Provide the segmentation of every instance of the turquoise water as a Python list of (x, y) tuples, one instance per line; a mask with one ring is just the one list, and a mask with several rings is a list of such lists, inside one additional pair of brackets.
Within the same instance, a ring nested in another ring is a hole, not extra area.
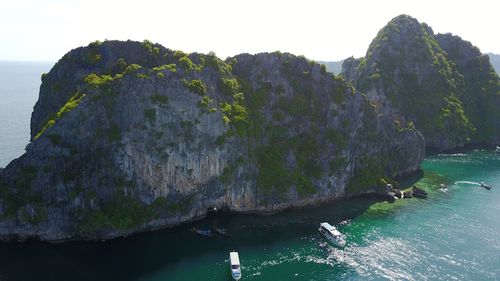
[[(500, 155), (485, 151), (471, 151), (464, 154), (434, 156), (427, 158), (423, 165), (425, 176), (418, 184), (429, 191), (430, 199), (400, 200), (393, 204), (378, 201), (373, 198), (359, 198), (318, 207), (291, 211), (270, 216), (217, 214), (199, 222), (168, 230), (163, 230), (105, 242), (75, 242), (53, 245), (35, 242), (0, 244), (0, 280), (68, 280), (68, 275), (73, 280), (230, 280), (227, 259), (229, 250), (239, 250), (245, 280), (500, 280)], [(348, 237), (348, 246), (342, 250), (330, 246), (318, 235), (317, 226), (322, 221), (328, 221), (337, 225)], [(214, 224), (224, 225), (232, 236), (208, 238), (195, 235), (188, 230), (193, 226), (208, 227)], [(489, 191), (477, 185), (481, 180), (498, 187)], [(440, 190), (435, 186), (440, 183), (449, 183), (448, 189)]]
[[(106, 242), (73, 242), (55, 245), (36, 242), (14, 243), (0, 243), (0, 280), (231, 280), (227, 261), (229, 250), (239, 250), (244, 280), (500, 280), (500, 154), (482, 150), (471, 150), (463, 153), (429, 156), (423, 164), (424, 176), (417, 185), (429, 191), (429, 199), (400, 200), (392, 204), (380, 202), (375, 198), (360, 198), (337, 202), (323, 206), (290, 211), (270, 216), (215, 214), (201, 221), (179, 227)], [(5, 79), (5, 63), (0, 64), (0, 108), (0, 167), (21, 154), (29, 137), (29, 116), (37, 95), (40, 74), (51, 65), (29, 67), (19, 66), (20, 74), (11, 74), (11, 79)], [(348, 236), (348, 246), (342, 250), (335, 248), (324, 242), (317, 231), (318, 223), (328, 220)], [(225, 226), (232, 237), (205, 238), (189, 232), (190, 227), (209, 227), (215, 224)], [(498, 187), (489, 191), (479, 186), (481, 180)], [(14, 79), (18, 76), (33, 78), (26, 81)], [(449, 187), (443, 190), (437, 188), (442, 182)]]
[(0, 167), (4, 167), (12, 160), (20, 156), (24, 153), (24, 148), (29, 141), (30, 123), (30, 118), (33, 107), (37, 100), (42, 74), (48, 72), (54, 63), (42, 62), (18, 62), (0, 61)]

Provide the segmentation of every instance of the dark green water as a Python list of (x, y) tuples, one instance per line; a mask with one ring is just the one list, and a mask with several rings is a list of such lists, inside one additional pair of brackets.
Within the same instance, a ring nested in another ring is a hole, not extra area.
[[(391, 204), (367, 198), (338, 202), (332, 205), (287, 212), (271, 216), (216, 215), (199, 222), (172, 230), (164, 230), (103, 243), (72, 243), (53, 245), (41, 243), (20, 243), (0, 244), (0, 280), (230, 280), (227, 259), (229, 250), (239, 250), (244, 280), (500, 280), (500, 154), (478, 150), (453, 155), (439, 155), (430, 157), (422, 164), (426, 175), (418, 184), (429, 191), (431, 197), (426, 200), (419, 199), (401, 200)], [(325, 243), (316, 231), (320, 221), (330, 221), (348, 236), (348, 246), (342, 251)], [(210, 226), (214, 223), (224, 225), (233, 236), (226, 238), (204, 238), (187, 231), (192, 226)], [(477, 185), (481, 180), (498, 187), (489, 191)], [(449, 189), (441, 190), (436, 185), (444, 182), (449, 184)]]

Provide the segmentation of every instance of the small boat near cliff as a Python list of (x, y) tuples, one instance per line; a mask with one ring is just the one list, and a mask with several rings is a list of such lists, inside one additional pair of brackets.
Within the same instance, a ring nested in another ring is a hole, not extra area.
[(215, 232), (220, 235), (222, 236), (226, 236), (227, 235), (227, 231), (224, 227), (216, 226), (214, 224), (213, 228), (214, 232)]
[(426, 198), (428, 197), (428, 193), (425, 191), (421, 189), (416, 186), (413, 186), (412, 191), (412, 196), (422, 198)]
[(327, 222), (324, 222), (320, 224), (319, 231), (325, 238), (337, 246), (341, 247), (345, 247), (346, 241), (343, 234), (340, 233), (335, 227), (331, 225)]
[(241, 274), (241, 269), (238, 252), (230, 252), (230, 259), (231, 275), (234, 280), (240, 280), (242, 275)]
[(213, 232), (209, 229), (198, 229), (193, 227), (191, 230), (193, 232), (202, 236), (208, 237), (212, 237), (214, 236)]
[(488, 185), (483, 182), (481, 182), (480, 186), (485, 188), (485, 189), (489, 190), (493, 187), (490, 185)]

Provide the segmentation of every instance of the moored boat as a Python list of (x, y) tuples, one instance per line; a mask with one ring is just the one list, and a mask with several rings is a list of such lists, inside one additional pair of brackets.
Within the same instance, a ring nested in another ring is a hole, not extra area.
[(242, 275), (241, 274), (241, 269), (240, 265), (239, 256), (238, 252), (230, 252), (230, 261), (231, 271), (231, 275), (234, 280), (240, 280)]
[(204, 230), (206, 229), (198, 229), (193, 227), (191, 230), (193, 232), (200, 235), (208, 237), (212, 237), (214, 235), (212, 231), (208, 229)]
[(346, 241), (344, 237), (335, 227), (331, 225), (327, 222), (322, 222), (324, 223), (320, 223), (319, 232), (323, 234), (324, 237), (337, 246), (341, 247), (345, 247)]
[(496, 153), (500, 153), (500, 146), (496, 146)]
[(488, 190), (489, 190), (493, 187), (490, 185), (488, 185), (483, 182), (480, 183), (481, 187), (483, 187)]
[(219, 227), (214, 225), (213, 228), (214, 231), (218, 234), (222, 236), (226, 236), (227, 235), (227, 231), (226, 230), (224, 227)]
[(428, 197), (428, 193), (425, 191), (421, 189), (416, 186), (413, 186), (412, 191), (412, 195), (415, 197), (426, 198)]

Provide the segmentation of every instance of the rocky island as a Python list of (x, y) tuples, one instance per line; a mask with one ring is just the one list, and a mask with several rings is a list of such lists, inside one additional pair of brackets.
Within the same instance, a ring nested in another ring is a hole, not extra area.
[(461, 147), (469, 143), (495, 144), (500, 143), (500, 80), (492, 66), (487, 55), (481, 53), (478, 48), (456, 36), (449, 34), (435, 34), (428, 25), (408, 16), (403, 15), (395, 18), (382, 29), (370, 45), (365, 57), (357, 59), (351, 58), (344, 61), (342, 75), (360, 91), (367, 94), (372, 102), (379, 106), (386, 106), (392, 108), (394, 112), (405, 117), (404, 121), (411, 121), (424, 136), (427, 147), (440, 151)]
[(345, 60), (341, 76), (328, 73), (324, 65), (286, 53), (243, 54), (222, 60), (214, 54), (187, 53), (171, 50), (152, 42), (116, 41), (95, 42), (67, 53), (42, 79), (39, 97), (31, 118), (31, 141), (24, 154), (0, 171), (0, 237), (5, 240), (34, 238), (47, 241), (108, 239), (179, 224), (201, 217), (214, 208), (238, 212), (268, 213), (366, 193), (385, 193), (384, 185), (417, 170), (424, 157), (426, 147), (444, 150), (474, 142), (493, 143), (499, 140), (497, 111), (500, 83), (487, 58), (469, 43), (449, 34), (435, 36), (429, 27), (408, 16), (399, 16), (384, 27), (371, 45), (365, 58)]

